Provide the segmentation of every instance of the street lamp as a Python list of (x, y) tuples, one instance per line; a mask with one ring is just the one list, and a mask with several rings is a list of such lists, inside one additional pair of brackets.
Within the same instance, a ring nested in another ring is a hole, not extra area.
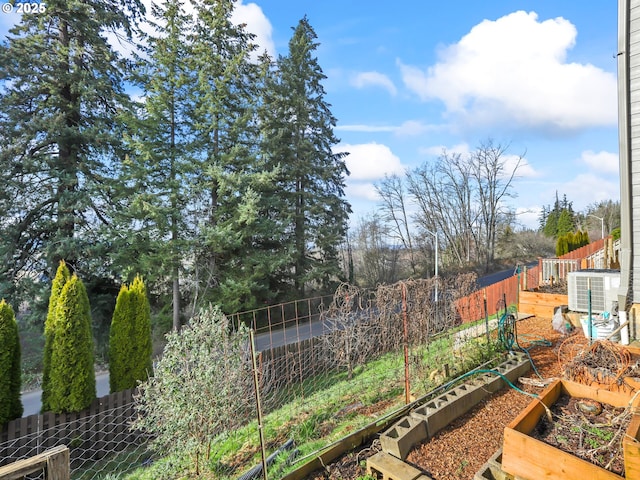
[(604, 238), (604, 219), (595, 215), (591, 214), (588, 214), (588, 216), (590, 216), (600, 220), (601, 222), (601, 238)]
[(425, 230), (426, 232), (434, 236), (435, 240), (435, 276), (436, 280), (435, 289), (435, 298), (436, 304), (438, 301), (438, 238), (437, 234), (433, 232), (426, 229)]

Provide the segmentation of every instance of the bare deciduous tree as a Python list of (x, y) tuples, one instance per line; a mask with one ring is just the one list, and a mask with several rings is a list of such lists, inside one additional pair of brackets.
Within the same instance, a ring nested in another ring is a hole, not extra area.
[(437, 234), (443, 240), (442, 247), (446, 249), (453, 260), (460, 266), (471, 259), (471, 253), (476, 241), (476, 223), (477, 215), (473, 201), (473, 194), (471, 182), (471, 168), (467, 161), (459, 154), (453, 154), (443, 151), (442, 155), (433, 163), (426, 163), (407, 174), (408, 192), (419, 209), (414, 218), (419, 229)]
[(376, 190), (382, 201), (382, 211), (384, 216), (384, 220), (390, 224), (390, 232), (392, 236), (400, 241), (407, 252), (409, 256), (409, 261), (412, 275), (416, 274), (417, 263), (415, 255), (414, 244), (406, 203), (407, 201), (405, 187), (402, 180), (397, 174), (389, 176), (385, 176), (384, 180), (376, 186)]
[[(489, 267), (494, 260), (498, 232), (505, 226), (513, 223), (513, 216), (504, 199), (515, 196), (513, 182), (524, 157), (507, 155), (508, 145), (495, 144), (490, 138), (469, 155), (444, 151), (434, 162), (428, 162), (409, 172), (404, 180), (396, 176), (386, 178), (376, 187), (381, 198), (385, 221), (389, 223), (390, 233), (401, 241), (404, 248), (410, 251), (413, 268), (416, 264), (415, 250), (417, 245), (423, 249), (428, 245), (434, 246), (433, 236), (437, 235), (444, 263), (451, 263), (460, 266), (473, 262)], [(407, 205), (412, 203), (418, 208), (412, 218), (414, 225), (409, 225)]]
[(480, 145), (471, 156), (472, 177), (475, 181), (475, 192), (478, 206), (480, 210), (481, 225), (484, 227), (483, 246), (485, 269), (489, 268), (494, 259), (498, 224), (504, 216), (510, 213), (503, 200), (508, 197), (514, 197), (512, 183), (522, 162), (523, 156), (516, 157), (511, 164), (506, 153), (509, 145), (496, 144), (490, 139)]
[(361, 219), (355, 234), (354, 268), (356, 277), (363, 286), (374, 287), (382, 283), (391, 283), (397, 280), (399, 271), (399, 255), (400, 251), (391, 244), (392, 238), (389, 233), (389, 227), (377, 214)]

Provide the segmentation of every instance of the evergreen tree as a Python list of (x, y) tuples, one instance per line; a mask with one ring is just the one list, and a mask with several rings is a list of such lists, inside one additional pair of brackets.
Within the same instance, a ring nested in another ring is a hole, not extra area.
[(194, 162), (193, 151), (194, 130), (192, 125), (194, 104), (193, 91), (196, 76), (189, 58), (191, 49), (187, 38), (193, 21), (184, 11), (184, 4), (179, 0), (168, 0), (151, 6), (156, 34), (149, 36), (144, 50), (145, 56), (139, 59), (136, 79), (144, 94), (144, 104), (140, 106), (136, 117), (130, 119), (130, 133), (126, 137), (131, 153), (123, 168), (124, 180), (130, 188), (124, 194), (128, 207), (120, 218), (129, 230), (129, 238), (134, 238), (131, 246), (122, 249), (122, 255), (131, 258), (132, 247), (139, 250), (134, 262), (124, 260), (120, 263), (126, 266), (125, 277), (131, 271), (146, 271), (156, 283), (169, 280), (173, 307), (173, 327), (178, 330), (180, 323), (180, 287), (181, 265), (188, 249), (188, 241), (193, 239), (189, 226), (187, 208)]
[(325, 99), (325, 93), (322, 83), (325, 77), (314, 53), (318, 46), (315, 33), (306, 16), (298, 24), (289, 43), (288, 55), (278, 58), (276, 71), (268, 78), (261, 113), (263, 151), (269, 163), (280, 168), (277, 183), (278, 201), (274, 208), (282, 234), (283, 250), (288, 258), (280, 272), (284, 282), (291, 283), (297, 296), (304, 296), (307, 286), (325, 288), (341, 275), (337, 248), (344, 240), (350, 205), (344, 200), (344, 177), (349, 174), (344, 161), (345, 153), (334, 154), (331, 149), (339, 142), (333, 132), (336, 122)]
[(122, 286), (117, 298), (112, 320), (110, 331), (109, 348), (109, 370), (110, 392), (117, 392), (131, 387), (128, 386), (123, 388), (122, 385), (129, 385), (128, 372), (129, 362), (131, 358), (132, 341), (133, 309), (132, 294), (126, 284)]
[(546, 208), (546, 220), (544, 225), (542, 229), (543, 233), (548, 237), (557, 238), (558, 232), (558, 222), (561, 210), (560, 202), (559, 201), (557, 191), (556, 196), (553, 208)]
[(11, 420), (22, 417), (23, 409), (21, 399), (21, 350), (19, 338), (18, 328), (13, 310), (4, 300), (0, 300), (0, 426)]
[(566, 234), (562, 236), (558, 237), (556, 244), (556, 256), (559, 257), (569, 252), (568, 240), (567, 239)]
[(50, 389), (49, 402), (50, 410), (57, 413), (66, 412), (76, 412), (87, 408), (96, 397), (96, 389), (94, 365), (94, 347), (91, 327), (90, 306), (85, 288), (81, 280), (74, 274), (63, 287), (57, 302), (55, 317), (54, 335), (51, 347)]
[(564, 236), (566, 238), (567, 246), (567, 253), (574, 250), (579, 247), (579, 243), (581, 239), (582, 238), (578, 236), (579, 232), (575, 232), (577, 233), (575, 234), (571, 232), (567, 232)]
[(73, 267), (81, 259), (95, 261), (96, 266), (103, 265), (105, 252), (95, 234), (96, 226), (110, 222), (113, 170), (120, 152), (119, 113), (127, 107), (128, 98), (123, 89), (123, 63), (108, 42), (107, 33), (112, 32), (131, 38), (133, 25), (144, 9), (140, 0), (125, 0), (121, 2), (101, 2), (82, 0), (55, 0), (47, 3), (43, 13), (22, 15), (0, 47), (0, 181), (3, 186), (0, 196), (0, 209), (4, 220), (0, 224), (0, 273), (5, 289), (26, 270), (52, 272), (63, 257)]
[(137, 276), (130, 287), (123, 285), (117, 299), (110, 332), (109, 368), (110, 376), (110, 392), (115, 392), (136, 387), (139, 382), (147, 380), (152, 368), (151, 359), (152, 349), (151, 332), (150, 309), (145, 287), (141, 278)]
[(573, 217), (571, 211), (567, 209), (562, 209), (558, 218), (556, 235), (561, 236), (566, 235), (573, 232), (575, 228)]
[(199, 73), (195, 87), (198, 100), (194, 121), (198, 159), (198, 179), (196, 190), (200, 211), (199, 236), (196, 267), (196, 277), (203, 279), (203, 290), (210, 289), (200, 298), (219, 304), (226, 313), (254, 307), (270, 300), (273, 295), (266, 280), (280, 260), (277, 251), (281, 244), (272, 240), (275, 232), (269, 217), (260, 213), (265, 201), (263, 195), (274, 181), (273, 168), (259, 160), (256, 109), (259, 96), (258, 67), (249, 59), (256, 46), (252, 44), (253, 36), (241, 25), (235, 25), (231, 20), (235, 1), (231, 0), (200, 0), (194, 3), (196, 24), (191, 38), (194, 68)]
[(542, 230), (545, 236), (554, 238), (557, 236), (558, 226), (558, 221), (559, 213), (552, 209), (547, 215), (545, 224)]
[(69, 280), (71, 276), (70, 272), (65, 262), (61, 259), (54, 278), (52, 284), (47, 315), (45, 322), (44, 331), (45, 342), (43, 356), (42, 401), (41, 399), (42, 406), (41, 411), (46, 412), (51, 410), (49, 402), (49, 398), (51, 389), (50, 373), (51, 367), (51, 354), (55, 333), (57, 307), (62, 289)]

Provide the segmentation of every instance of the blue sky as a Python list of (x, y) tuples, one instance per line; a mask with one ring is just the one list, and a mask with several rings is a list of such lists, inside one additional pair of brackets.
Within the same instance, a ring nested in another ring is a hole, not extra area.
[[(536, 227), (540, 208), (553, 202), (556, 192), (567, 195), (578, 211), (599, 200), (619, 199), (616, 65), (617, 39), (617, 2), (533, 1), (496, 0), (445, 2), (410, 0), (394, 4), (379, 0), (241, 0), (234, 17), (256, 35), (261, 48), (274, 55), (285, 54), (293, 28), (305, 14), (318, 35), (318, 60), (327, 78), (324, 84), (328, 101), (338, 122), (336, 132), (342, 143), (336, 149), (352, 153), (345, 159), (352, 174), (347, 181), (347, 197), (353, 208), (353, 221), (376, 210), (377, 203), (373, 184), (387, 174), (398, 173), (436, 159), (445, 147), (449, 152), (470, 152), (488, 138), (510, 146), (508, 153), (525, 158), (513, 188), (518, 197), (507, 200), (522, 226)], [(3, 37), (16, 15), (0, 14), (0, 33)]]

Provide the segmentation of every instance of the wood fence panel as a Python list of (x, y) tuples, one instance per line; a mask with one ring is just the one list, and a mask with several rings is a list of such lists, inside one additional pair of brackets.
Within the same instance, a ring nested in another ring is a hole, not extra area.
[[(507, 306), (516, 304), (518, 300), (518, 276), (511, 276), (501, 281), (478, 290), (466, 296), (456, 300), (456, 306), (461, 317), (463, 323), (473, 322), (485, 318), (485, 314), (489, 316), (494, 315), (504, 308), (503, 301), (506, 295), (506, 300)], [(485, 299), (486, 301), (486, 313), (485, 310)]]
[(133, 399), (134, 390), (127, 390), (96, 399), (89, 408), (81, 412), (55, 414), (51, 412), (32, 415), (8, 422), (0, 431), (0, 465), (2, 465), (41, 453), (46, 450), (61, 445), (68, 445), (71, 453), (71, 468), (87, 460), (98, 459), (106, 453), (114, 453), (131, 445), (142, 434), (129, 430), (130, 422), (135, 414)]
[(552, 318), (555, 307), (562, 305), (567, 305), (569, 296), (560, 294), (550, 294), (526, 291), (520, 292), (519, 307), (520, 312), (532, 314), (539, 317), (546, 318)]

